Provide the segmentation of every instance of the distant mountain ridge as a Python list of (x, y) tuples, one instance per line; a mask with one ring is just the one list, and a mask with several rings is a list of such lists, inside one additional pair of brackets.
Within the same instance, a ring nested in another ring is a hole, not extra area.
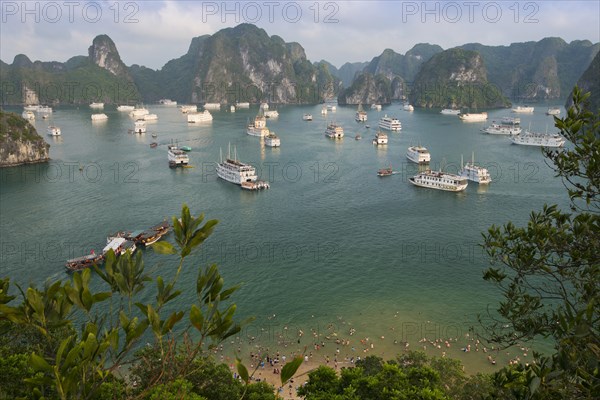
[(578, 79), (590, 64), (600, 49), (600, 43), (593, 44), (586, 40), (577, 40), (567, 43), (562, 39), (550, 37), (536, 42), (513, 43), (508, 46), (487, 46), (477, 43), (466, 44), (458, 47), (463, 49), (476, 51), (481, 54), (487, 69), (489, 82), (501, 89), (504, 95), (514, 99), (539, 100), (563, 98), (568, 95)]
[[(0, 77), (3, 83), (0, 92), (2, 104), (44, 103), (63, 104), (84, 104), (93, 101), (116, 103), (154, 102), (164, 98), (193, 103), (214, 102), (232, 103), (238, 101), (284, 103), (288, 104), (317, 103), (337, 96), (340, 104), (386, 102), (407, 99), (424, 63), (445, 50), (436, 44), (419, 43), (403, 55), (388, 48), (369, 62), (344, 63), (339, 69), (325, 60), (313, 63), (308, 60), (303, 47), (297, 42), (286, 43), (280, 36), (270, 36), (262, 29), (250, 24), (242, 24), (235, 27), (223, 29), (213, 34), (193, 38), (186, 54), (169, 61), (161, 68), (156, 70), (135, 64), (129, 67), (122, 62), (115, 43), (106, 35), (97, 36), (88, 50), (88, 56), (74, 56), (65, 63), (32, 61), (25, 55), (17, 55), (11, 64), (0, 61)], [(480, 55), (486, 71), (488, 87), (493, 85), (509, 98), (529, 101), (564, 98), (600, 49), (600, 45), (585, 40), (568, 43), (559, 38), (546, 38), (536, 42), (514, 43), (508, 46), (488, 46), (476, 43), (463, 44), (459, 49), (474, 51)]]
[(138, 101), (141, 97), (135, 85), (127, 67), (121, 60), (115, 44), (107, 35), (98, 35), (88, 50), (88, 56), (74, 56), (64, 63), (54, 62), (31, 61), (28, 57), (22, 54), (15, 56), (12, 64), (0, 63), (0, 78), (3, 83), (0, 89), (0, 98), (3, 104), (87, 104), (94, 101), (110, 103), (125, 103)]

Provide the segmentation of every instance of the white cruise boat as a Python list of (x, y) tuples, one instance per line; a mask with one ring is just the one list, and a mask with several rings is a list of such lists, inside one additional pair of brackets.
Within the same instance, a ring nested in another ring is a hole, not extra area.
[(158, 120), (158, 118), (157, 114), (145, 114), (147, 115), (143, 115), (142, 118), (145, 121), (154, 121)]
[(36, 110), (38, 113), (49, 114), (53, 113), (53, 109), (51, 107), (47, 106), (39, 105)]
[(327, 112), (327, 107), (325, 106), (323, 106), (321, 110), (321, 114), (323, 115), (327, 115), (328, 111)]
[(148, 114), (149, 114), (149, 110), (142, 106), (138, 107), (135, 107), (129, 114), (131, 117), (136, 118), (142, 117)]
[(250, 107), (250, 103), (248, 102), (238, 102), (234, 105), (238, 108), (248, 108)]
[(185, 114), (194, 112), (193, 113), (197, 112), (197, 106), (195, 105), (181, 105), (179, 108), (181, 112)]
[(520, 126), (520, 118), (503, 117), (499, 124), (494, 121), (487, 127), (480, 130), (485, 133), (499, 135), (519, 135), (522, 130)]
[(531, 132), (527, 129), (524, 134), (513, 136), (509, 138), (513, 144), (532, 146), (555, 147), (562, 147), (565, 143), (565, 139), (561, 135), (557, 134), (548, 134)]
[(521, 131), (521, 127), (515, 127), (498, 124), (494, 122), (486, 128), (481, 129), (481, 131), (488, 134), (499, 135), (518, 135)]
[(463, 165), (463, 159), (461, 155), (461, 170), (459, 171), (459, 175), (469, 180), (476, 182), (480, 184), (488, 184), (492, 181), (489, 173), (487, 169), (483, 167), (476, 165), (474, 161), (474, 153), (472, 153), (472, 160)]
[(400, 131), (401, 129), (401, 122), (396, 118), (388, 117), (387, 114), (384, 117), (379, 120), (379, 128), (388, 130), (393, 131)]
[(280, 147), (281, 143), (280, 139), (275, 133), (271, 132), (268, 135), (264, 136), (264, 144), (269, 147)]
[(22, 118), (26, 119), (30, 121), (34, 121), (35, 119), (35, 115), (33, 111), (25, 110), (22, 114)]
[(159, 104), (161, 104), (167, 106), (175, 106), (177, 105), (177, 101), (175, 101), (168, 99), (161, 99), (160, 101), (159, 99)]
[(468, 185), (468, 180), (465, 178), (457, 175), (441, 172), (443, 171), (437, 171), (427, 170), (413, 177), (409, 178), (409, 182), (417, 186), (440, 190), (457, 192), (465, 190)]
[(186, 152), (180, 149), (177, 145), (172, 144), (168, 146), (168, 158), (169, 166), (174, 167), (187, 165), (189, 162), (189, 158)]
[(135, 108), (134, 106), (128, 105), (120, 105), (117, 107), (117, 111), (124, 112), (130, 112), (134, 110)]
[(310, 114), (304, 114), (303, 116), (303, 120), (306, 121), (311, 121), (313, 120), (313, 116)]
[(338, 125), (334, 123), (330, 123), (327, 127), (325, 131), (325, 135), (330, 138), (336, 139), (340, 139), (344, 137), (344, 132), (342, 126)]
[(146, 124), (145, 120), (141, 119), (137, 119), (134, 124), (134, 127), (133, 132), (136, 133), (141, 134), (146, 132)]
[(362, 105), (363, 104), (359, 104), (355, 116), (355, 121), (360, 122), (366, 122), (368, 118), (367, 113), (363, 110)]
[(47, 130), (47, 134), (50, 136), (60, 136), (61, 134), (61, 130), (59, 127), (55, 126), (48, 126)]
[(379, 104), (372, 104), (371, 107), (371, 109), (376, 109), (374, 110), (380, 111), (382, 110), (382, 106)]
[(264, 112), (264, 116), (267, 118), (275, 118), (279, 117), (279, 114), (277, 110), (265, 110)]
[(487, 120), (488, 116), (487, 112), (483, 112), (481, 113), (462, 113), (458, 114), (458, 116), (462, 121), (471, 122), (476, 122), (483, 121)]
[(195, 113), (188, 113), (187, 116), (187, 122), (190, 123), (197, 123), (208, 122), (213, 120), (213, 116), (212, 115), (208, 110), (204, 110), (203, 112)]
[(38, 105), (25, 105), (24, 107), (24, 111), (37, 111), (40, 106)]
[(268, 110), (269, 108), (269, 104), (265, 102), (264, 102), (262, 103), (261, 103), (259, 108), (264, 111), (264, 110)]
[(221, 106), (221, 104), (219, 103), (205, 103), (204, 105), (204, 109), (207, 110), (220, 110)]
[(94, 102), (90, 104), (89, 107), (93, 109), (103, 109), (104, 107), (104, 103), (98, 102)]
[(326, 107), (328, 111), (330, 111), (335, 112), (337, 108), (336, 107), (335, 105), (330, 104), (329, 103)]
[(255, 136), (263, 137), (269, 134), (269, 130), (266, 126), (266, 119), (264, 115), (259, 110), (259, 114), (255, 117), (254, 121), (248, 124), (246, 131), (248, 135)]
[(551, 107), (547, 109), (546, 114), (546, 115), (550, 115), (554, 116), (556, 115), (560, 115), (561, 111), (560, 107)]
[(231, 105), (230, 108), (230, 112), (234, 113), (236, 111), (236, 107), (233, 105)]
[(376, 133), (375, 137), (372, 142), (373, 142), (374, 145), (387, 145), (388, 143), (388, 135), (382, 132), (377, 132), (379, 133)]
[(442, 109), (440, 113), (444, 115), (458, 115), (461, 113), (460, 109)]
[(108, 117), (106, 114), (102, 113), (98, 113), (96, 114), (92, 114), (91, 116), (91, 120), (94, 121), (104, 121), (108, 119)]
[(239, 185), (245, 182), (256, 182), (258, 178), (255, 167), (251, 165), (243, 163), (237, 160), (237, 153), (234, 147), (234, 159), (231, 158), (230, 147), (228, 151), (228, 156), (223, 162), (222, 151), (220, 155), (220, 161), (217, 165), (216, 171), (218, 177), (229, 182)]
[(420, 146), (410, 146), (407, 150), (406, 157), (411, 161), (418, 164), (426, 164), (430, 163), (431, 157), (429, 152), (426, 147)]
[(403, 109), (404, 111), (408, 111), (410, 112), (414, 111), (414, 106), (411, 105), (407, 103), (403, 105)]
[(513, 108), (512, 107), (512, 112), (517, 113), (533, 113), (534, 111), (534, 107), (530, 106), (517, 106)]

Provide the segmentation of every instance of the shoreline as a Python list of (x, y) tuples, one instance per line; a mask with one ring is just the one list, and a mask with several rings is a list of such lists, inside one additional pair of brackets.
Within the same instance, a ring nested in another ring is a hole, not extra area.
[(233, 375), (237, 375), (235, 364), (236, 355), (240, 358), (255, 381), (265, 381), (277, 390), (281, 390), (280, 376), (273, 370), (280, 369), (296, 355), (302, 355), (304, 360), (297, 372), (280, 394), (285, 399), (301, 399), (296, 394), (296, 389), (308, 380), (308, 373), (320, 366), (328, 366), (339, 372), (343, 367), (353, 367), (356, 361), (372, 355), (380, 357), (386, 362), (412, 350), (422, 351), (429, 357), (448, 357), (462, 362), (464, 373), (470, 376), (479, 373), (493, 373), (508, 365), (531, 362), (533, 358), (530, 348), (523, 345), (500, 350), (490, 345), (486, 346), (481, 340), (468, 333), (464, 334), (459, 337), (423, 337), (418, 340), (400, 340), (394, 337), (394, 327), (389, 328), (387, 335), (371, 336), (361, 336), (354, 327), (348, 325), (344, 331), (325, 334), (313, 329), (307, 334), (301, 330), (293, 332), (286, 326), (270, 340), (260, 341), (254, 337), (244, 338), (238, 335), (223, 343), (211, 352), (215, 361), (226, 364)]

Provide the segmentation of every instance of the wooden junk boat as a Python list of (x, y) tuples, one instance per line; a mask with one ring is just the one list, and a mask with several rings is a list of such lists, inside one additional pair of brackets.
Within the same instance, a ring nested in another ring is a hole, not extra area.
[(67, 260), (66, 267), (68, 271), (79, 271), (102, 263), (107, 252), (112, 249), (116, 255), (121, 255), (130, 250), (132, 254), (137, 249), (136, 245), (148, 246), (156, 242), (170, 231), (170, 225), (166, 220), (161, 223), (145, 230), (133, 231), (120, 231), (112, 235), (107, 238), (107, 244), (103, 249), (101, 254), (97, 254), (93, 251), (88, 255)]
[(156, 242), (170, 231), (170, 224), (166, 220), (161, 223), (157, 225), (151, 227), (145, 230), (125, 231), (120, 231), (112, 236), (118, 237), (122, 237), (133, 242), (137, 245), (141, 245), (148, 246)]
[(118, 237), (109, 237), (107, 240), (107, 245), (103, 248), (102, 253), (98, 255), (93, 251), (89, 255), (67, 260), (66, 265), (67, 270), (72, 271), (80, 271), (86, 268), (88, 268), (103, 262), (106, 254), (109, 250), (113, 250), (116, 255), (122, 255), (128, 251), (135, 252), (136, 248), (135, 243), (124, 238)]

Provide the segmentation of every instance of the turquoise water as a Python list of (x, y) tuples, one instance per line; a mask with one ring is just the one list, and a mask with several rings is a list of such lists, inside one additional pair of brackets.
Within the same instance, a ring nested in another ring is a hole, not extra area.
[[(221, 221), (201, 252), (191, 257), (180, 282), (194, 282), (198, 266), (217, 263), (228, 284), (244, 283), (235, 298), (240, 317), (257, 316), (257, 320), (239, 335), (240, 346), (253, 346), (259, 342), (272, 348), (288, 343), (292, 347), (311, 346), (311, 329), (328, 338), (348, 337), (350, 326), (357, 330), (353, 338), (377, 338), (376, 349), (390, 356), (402, 348), (392, 343), (408, 341), (411, 348), (419, 348), (419, 338), (459, 338), (447, 355), (460, 357), (470, 371), (490, 369), (484, 356), (460, 352), (476, 316), (498, 301), (497, 292), (480, 278), (489, 261), (480, 246), (482, 232), (492, 225), (509, 221), (524, 224), (530, 212), (541, 208), (545, 202), (566, 205), (565, 189), (546, 164), (539, 148), (511, 145), (507, 137), (479, 133), (482, 123), (464, 123), (454, 116), (439, 115), (439, 111), (404, 112), (398, 103), (379, 111), (367, 110), (371, 130), (354, 121), (355, 107), (342, 107), (322, 117), (319, 106), (279, 106), (280, 117), (266, 124), (281, 137), (282, 148), (264, 148), (260, 139), (245, 134), (246, 121), (256, 115), (257, 109), (215, 112), (212, 124), (191, 125), (175, 107), (149, 106), (150, 112), (158, 114), (158, 122), (149, 122), (146, 135), (127, 134), (134, 120), (110, 107), (105, 110), (110, 119), (103, 123), (91, 123), (89, 108), (56, 108), (51, 120), (36, 119), (35, 126), (51, 145), (51, 163), (0, 169), (0, 234), (2, 245), (1, 274), (24, 284), (65, 277), (64, 260), (103, 248), (107, 234), (116, 230), (145, 228), (180, 212), (181, 204), (186, 202), (194, 213), (204, 212), (208, 218)], [(472, 182), (464, 193), (452, 193), (416, 188), (407, 182), (417, 168), (405, 160), (406, 147), (419, 143), (431, 150), (433, 167), (456, 173), (462, 154), (467, 161), (475, 151), (475, 160), (490, 170), (493, 181), (486, 189)], [(238, 159), (258, 166), (262, 179), (270, 181), (271, 190), (254, 193), (217, 179), (214, 169), (221, 148), (225, 153), (229, 144), (237, 149)], [(389, 145), (376, 148), (371, 143), (380, 117), (386, 114), (400, 118), (403, 128), (400, 133), (388, 133)], [(168, 169), (166, 145), (172, 140), (191, 147), (190, 162), (195, 168)], [(553, 132), (552, 118), (544, 115), (547, 105), (537, 105), (534, 115), (520, 115), (522, 127)], [(169, 277), (174, 271), (176, 261), (146, 251), (145, 260), (150, 269)], [(327, 120), (342, 124), (347, 136), (336, 142), (323, 136)], [(62, 128), (62, 137), (54, 138), (44, 135), (50, 122)], [(176, 301), (180, 307), (196, 300), (192, 289), (187, 291)], [(397, 175), (379, 179), (376, 170), (392, 165)], [(487, 123), (509, 114), (511, 110), (494, 110)], [(313, 122), (302, 121), (303, 113), (313, 113)], [(297, 330), (306, 333), (297, 345)], [(160, 145), (154, 149), (148, 146), (155, 139)], [(358, 132), (364, 139), (353, 140)]]

